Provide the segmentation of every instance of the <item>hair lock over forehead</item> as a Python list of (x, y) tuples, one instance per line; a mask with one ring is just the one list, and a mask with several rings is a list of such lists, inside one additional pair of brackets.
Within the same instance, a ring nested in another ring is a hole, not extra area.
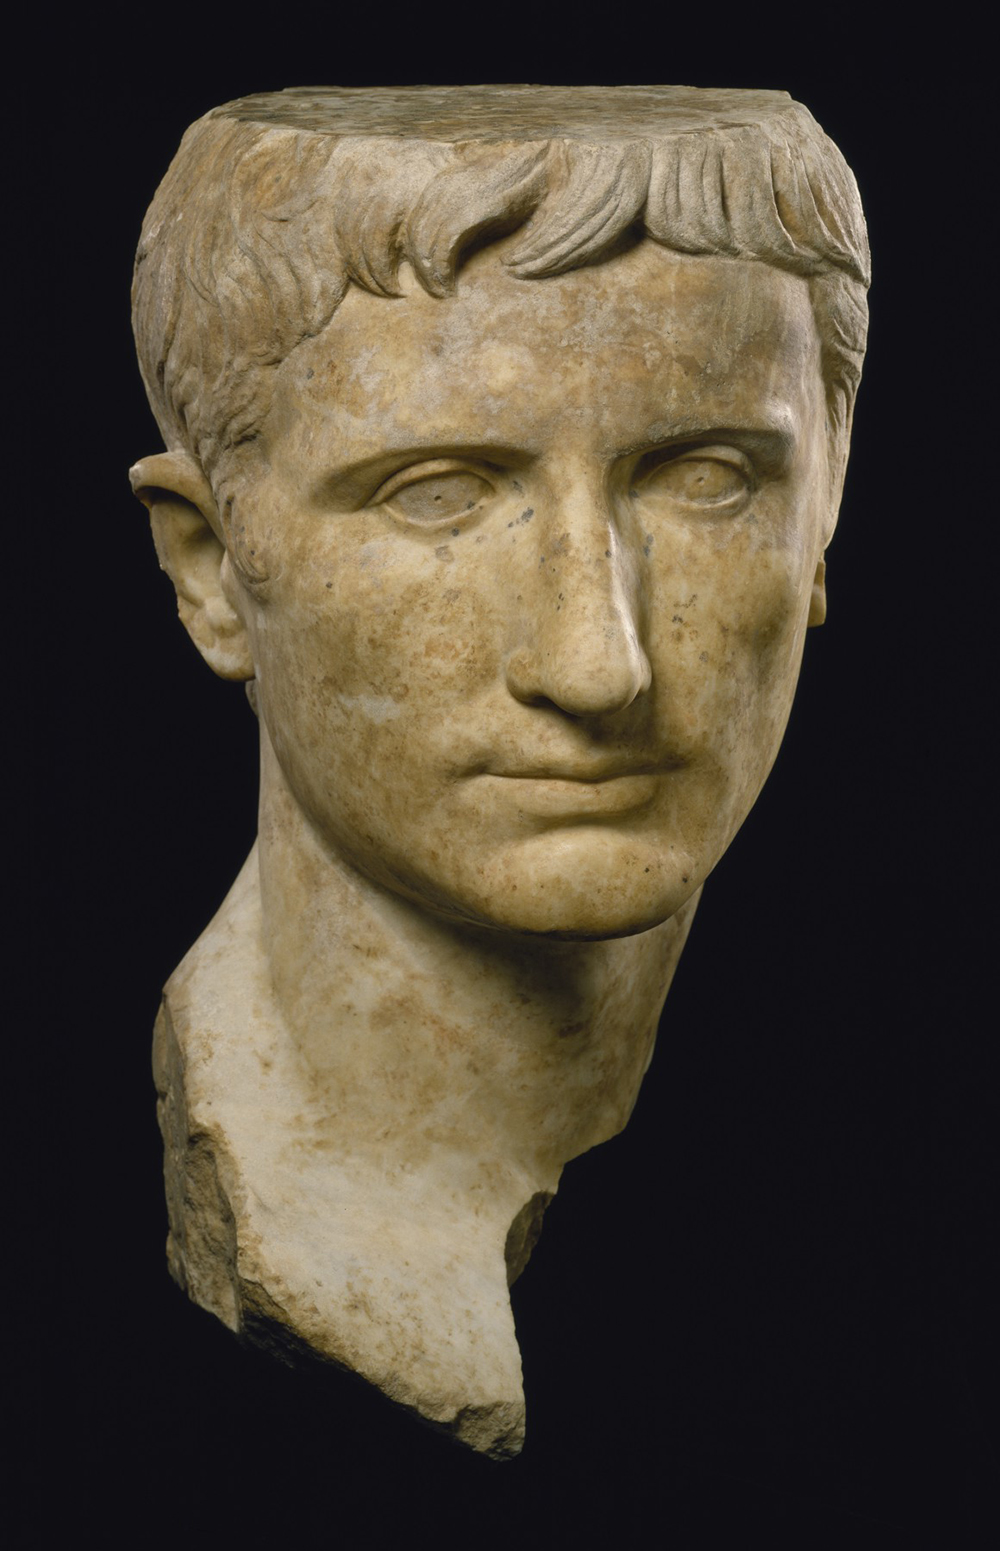
[(803, 107), (791, 101), (763, 124), (738, 124), (638, 138), (446, 141), (375, 135), (343, 137), (209, 113), (190, 128), (147, 213), (137, 256), (133, 296), (137, 352), (150, 401), (168, 449), (189, 451), (210, 475), (225, 452), (254, 437), (270, 403), (274, 369), (302, 342), (325, 329), (351, 282), (378, 296), (399, 296), (398, 269), (407, 262), (429, 294), (444, 296), (452, 289), (462, 257), (475, 245), (512, 232), (519, 233), (502, 260), (514, 276), (530, 281), (596, 262), (632, 231), (678, 253), (727, 256), (765, 262), (808, 278), (821, 345), (831, 433), (844, 447), (865, 347), (870, 256), (855, 179), (838, 151)]

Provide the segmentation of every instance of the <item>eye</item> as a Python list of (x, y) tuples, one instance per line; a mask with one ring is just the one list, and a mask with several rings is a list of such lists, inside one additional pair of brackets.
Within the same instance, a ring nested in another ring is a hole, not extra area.
[(701, 510), (714, 515), (730, 515), (742, 507), (753, 493), (754, 485), (753, 469), (748, 460), (733, 448), (698, 448), (672, 455), (650, 455), (640, 463), (632, 482), (633, 488), (642, 500), (664, 501)]
[(385, 506), (396, 519), (413, 526), (431, 529), (466, 519), (494, 493), (494, 488), (485, 476), (466, 466), (441, 460), (402, 470), (380, 487), (368, 504)]

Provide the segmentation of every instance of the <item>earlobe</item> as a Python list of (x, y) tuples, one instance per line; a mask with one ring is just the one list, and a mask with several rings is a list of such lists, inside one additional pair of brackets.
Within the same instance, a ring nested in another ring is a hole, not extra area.
[(254, 667), (246, 630), (227, 593), (228, 560), (212, 489), (200, 468), (187, 454), (174, 452), (157, 455), (140, 461), (129, 471), (133, 490), (149, 511), (157, 557), (175, 586), (180, 617), (197, 648), (213, 670), (223, 678), (244, 681), (254, 678)]
[(808, 620), (808, 627), (821, 625), (825, 622), (827, 610), (825, 576), (826, 569), (825, 562), (825, 557), (821, 557), (817, 565), (812, 587)]

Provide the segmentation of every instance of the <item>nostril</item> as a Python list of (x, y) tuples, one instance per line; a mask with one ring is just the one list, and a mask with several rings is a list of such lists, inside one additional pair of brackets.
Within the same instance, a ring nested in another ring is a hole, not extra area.
[(534, 705), (549, 703), (574, 716), (606, 715), (626, 708), (652, 685), (650, 662), (633, 632), (623, 633), (612, 643), (604, 636), (592, 642), (589, 649), (546, 651), (521, 647), (508, 658), (506, 677), (509, 692), (522, 703)]
[(532, 674), (529, 653), (523, 648), (511, 654), (506, 666), (506, 678), (508, 689), (515, 698), (526, 703), (535, 703), (542, 698), (536, 684), (537, 675)]

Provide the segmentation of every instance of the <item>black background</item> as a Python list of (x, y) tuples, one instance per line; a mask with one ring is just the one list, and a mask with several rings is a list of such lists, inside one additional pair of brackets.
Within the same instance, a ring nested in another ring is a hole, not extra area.
[[(613, 28), (517, 15), (350, 18), (297, 10), (278, 41), (250, 18), (132, 20), (130, 32), (78, 20), (18, 117), (29, 177), (28, 284), (39, 282), (20, 368), (29, 482), (16, 529), (30, 532), (29, 558), (7, 600), (26, 606), (18, 650), (33, 687), (26, 712), (12, 716), (16, 765), (38, 753), (28, 822), (36, 935), (19, 1031), (40, 1053), (40, 1075), (10, 1109), (28, 1122), (16, 1180), (48, 1183), (29, 1210), (27, 1297), (41, 1334), (12, 1340), (30, 1356), (25, 1428), (30, 1526), (69, 1515), (113, 1545), (155, 1536), (314, 1539), (368, 1547), (432, 1535), (489, 1545), (742, 1544), (742, 1535), (782, 1524), (808, 1547), (829, 1530), (843, 1546), (919, 1528), (970, 1544), (996, 1399), (988, 1374), (985, 1064), (993, 886), (983, 839), (990, 783), (991, 579), (986, 547), (995, 514), (995, 452), (989, 452), (989, 277), (977, 215), (983, 196), (957, 150), (976, 133), (978, 85), (930, 41), (774, 31), (745, 38), (699, 21)], [(244, 1349), (172, 1286), (162, 1257), (166, 1224), (147, 1050), (160, 986), (219, 904), (255, 833), (256, 727), (239, 688), (215, 681), (184, 637), (125, 471), (160, 444), (134, 365), (126, 298), (141, 216), (188, 122), (227, 97), (289, 85), (492, 79), (782, 86), (808, 105), (854, 166), (868, 214), (875, 265), (870, 346), (840, 527), (829, 557), (830, 623), (812, 634), (791, 727), (766, 792), (709, 884), (665, 1013), (657, 1054), (628, 1130), (568, 1168), (532, 1263), (513, 1293), (529, 1403), (526, 1453), (505, 1466), (472, 1457), (335, 1372), (294, 1373)], [(46, 1117), (56, 1090), (67, 1096), (53, 1171)]]

